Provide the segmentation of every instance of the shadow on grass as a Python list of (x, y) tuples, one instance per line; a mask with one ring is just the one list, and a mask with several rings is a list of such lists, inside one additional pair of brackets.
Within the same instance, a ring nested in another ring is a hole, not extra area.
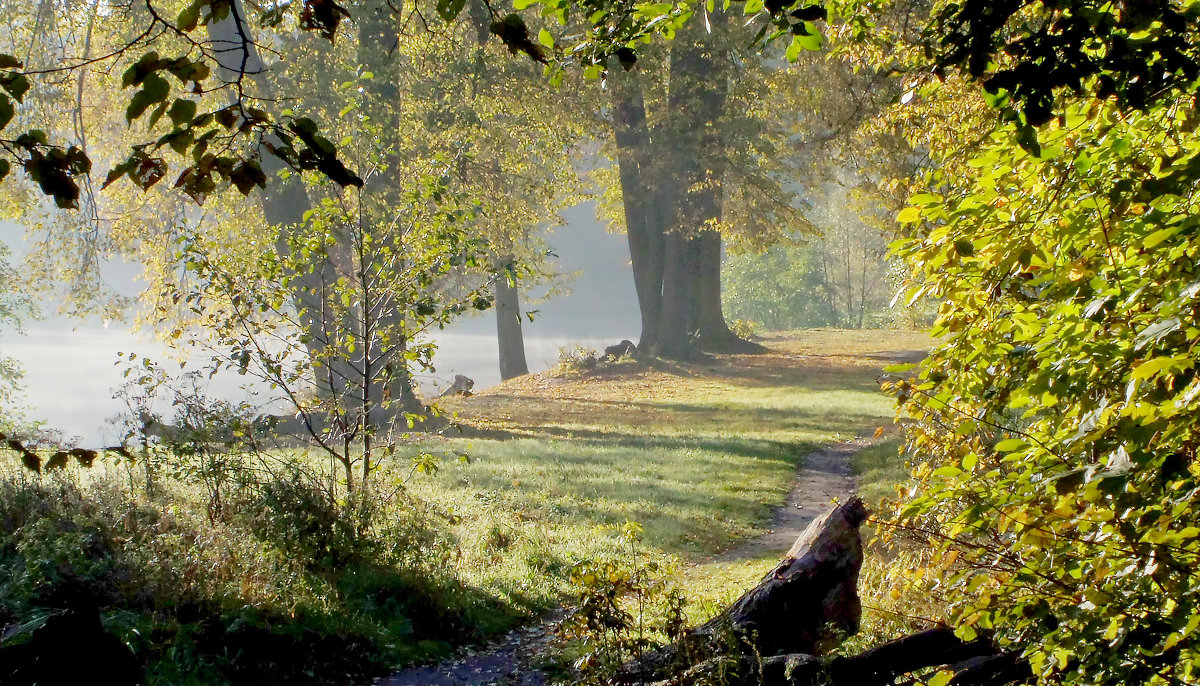
[(868, 405), (855, 408), (851, 402), (840, 403), (826, 399), (823, 404), (816, 398), (786, 407), (743, 406), (738, 404), (718, 401), (713, 404), (608, 400), (568, 397), (551, 400), (518, 396), (489, 396), (488, 400), (495, 399), (512, 419), (503, 426), (463, 424), (458, 428), (461, 436), (499, 439), (528, 437), (536, 435), (584, 440), (649, 443), (663, 438), (653, 432), (675, 428), (695, 434), (720, 433), (728, 437), (749, 434), (783, 431), (829, 432), (832, 417), (848, 431), (866, 431), (888, 420)]
[(516, 427), (512, 430), (466, 427), (462, 434), (463, 438), (481, 438), (501, 441), (540, 438), (566, 439), (583, 444), (604, 447), (650, 450), (657, 449), (674, 450), (697, 449), (750, 458), (766, 458), (778, 456), (790, 456), (798, 461), (800, 457), (820, 447), (819, 443), (733, 437), (729, 436), (719, 437), (699, 435), (687, 436), (650, 436), (643, 434), (617, 432), (610, 429), (580, 429), (550, 426)]

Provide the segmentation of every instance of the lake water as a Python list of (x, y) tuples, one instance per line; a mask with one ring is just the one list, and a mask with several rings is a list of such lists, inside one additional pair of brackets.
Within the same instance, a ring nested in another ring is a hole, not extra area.
[[(133, 351), (161, 362), (172, 360), (159, 344), (123, 330), (91, 327), (74, 330), (34, 330), (24, 335), (8, 335), (0, 341), (0, 353), (20, 360), (25, 370), (24, 384), (30, 419), (43, 420), (69, 437), (78, 437), (84, 445), (110, 445), (119, 441), (119, 432), (107, 421), (126, 410), (124, 402), (113, 398), (115, 390), (126, 380), (122, 375), (125, 368), (117, 354)], [(444, 333), (437, 338), (438, 350), (434, 360), (435, 371), (419, 374), (417, 380), (426, 395), (434, 395), (451, 382), (456, 374), (464, 374), (476, 382), (476, 390), (500, 382), (495, 336), (478, 333)], [(578, 346), (600, 349), (615, 342), (617, 338), (602, 339), (535, 336), (526, 339), (526, 357), (532, 373), (547, 369), (557, 364), (560, 348)], [(208, 381), (208, 392), (215, 397), (241, 400), (249, 395), (243, 388), (250, 379), (231, 373), (223, 373)], [(269, 392), (259, 384), (262, 394)]]

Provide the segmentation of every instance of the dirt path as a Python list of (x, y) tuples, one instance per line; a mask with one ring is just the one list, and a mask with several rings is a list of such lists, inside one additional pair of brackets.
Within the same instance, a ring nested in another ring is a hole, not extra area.
[(458, 657), (444, 661), (436, 665), (411, 667), (377, 682), (378, 686), (543, 686), (549, 682), (548, 677), (534, 666), (536, 658), (544, 653), (551, 638), (554, 618), (550, 618), (545, 621), (510, 632), (494, 642), (480, 648), (464, 650)]
[[(812, 519), (826, 510), (832, 502), (843, 500), (855, 492), (850, 457), (874, 442), (872, 438), (857, 438), (832, 445), (806, 456), (787, 499), (774, 513), (771, 529), (765, 534), (727, 551), (716, 558), (720, 561), (733, 561), (760, 557), (769, 553), (786, 551)], [(378, 682), (377, 686), (543, 686), (549, 682), (548, 677), (534, 666), (535, 658), (543, 653), (551, 639), (555, 617), (512, 632), (486, 646), (466, 651), (458, 657), (435, 665), (408, 668)]]
[(716, 561), (734, 561), (760, 557), (772, 552), (781, 553), (788, 550), (796, 539), (814, 518), (828, 509), (833, 502), (843, 501), (855, 492), (855, 484), (852, 475), (851, 457), (857, 452), (873, 444), (876, 439), (860, 437), (828, 446), (805, 457), (803, 465), (797, 472), (795, 481), (785, 503), (776, 509), (770, 530), (766, 534), (746, 542), (716, 557)]

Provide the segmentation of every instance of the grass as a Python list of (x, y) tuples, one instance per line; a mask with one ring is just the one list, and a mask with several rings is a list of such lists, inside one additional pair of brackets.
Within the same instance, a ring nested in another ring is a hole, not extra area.
[(859, 495), (876, 511), (885, 499), (897, 496), (897, 486), (903, 483), (908, 477), (904, 457), (901, 453), (903, 442), (900, 437), (891, 437), (874, 444), (856, 453), (852, 461), (852, 466)]
[[(578, 561), (606, 555), (613, 546), (613, 528), (628, 520), (642, 524), (644, 554), (664, 556), (686, 572), (699, 609), (751, 584), (774, 559), (736, 565), (745, 573), (704, 569), (715, 555), (765, 532), (773, 509), (782, 503), (794, 474), (808, 452), (838, 440), (869, 433), (892, 422), (892, 401), (879, 392), (876, 377), (890, 360), (918, 357), (929, 339), (914, 332), (816, 330), (768, 337), (766, 355), (717, 357), (699, 364), (623, 361), (591, 369), (523, 377), (445, 405), (461, 423), (465, 437), (423, 444), (426, 449), (469, 453), (470, 465), (454, 464), (413, 486), (416, 494), (464, 518), (457, 528), (461, 541), (480, 541), (480, 528), (509, 531), (509, 554), (489, 554), (485, 545), (466, 555), (463, 578), (533, 612), (555, 605), (566, 589), (565, 576), (529, 573), (547, 568), (565, 570)], [(524, 554), (535, 556), (537, 564), (521, 563)]]
[[(878, 392), (875, 378), (886, 364), (919, 356), (929, 340), (919, 332), (819, 330), (767, 337), (767, 355), (719, 356), (694, 364), (624, 360), (587, 369), (526, 376), (445, 404), (462, 430), (453, 438), (423, 438), (397, 453), (380, 473), (380, 493), (398, 489), (363, 542), (312, 541), (314, 481), (266, 501), (261, 490), (228, 493), (229, 512), (210, 521), (197, 488), (163, 478), (154, 497), (141, 492), (124, 462), (90, 474), (87, 485), (55, 485), (56, 475), (8, 485), (12, 492), (0, 509), (0, 562), (22, 586), (0, 584), (0, 625), (44, 611), (47, 588), (101, 589), (107, 599), (106, 621), (147, 660), (158, 683), (218, 681), (257, 662), (239, 654), (208, 654), (229, 638), (262, 651), (260, 663), (282, 644), (307, 653), (312, 659), (294, 670), (301, 683), (340, 683), (351, 656), (360, 670), (443, 654), (450, 644), (479, 639), (556, 606), (572, 592), (571, 571), (587, 561), (647, 564), (688, 587), (690, 620), (699, 621), (757, 581), (775, 558), (715, 562), (715, 555), (764, 532), (806, 453), (834, 441), (868, 433), (891, 422), (892, 402)], [(888, 487), (897, 461), (883, 446), (861, 457), (858, 469), (865, 480)], [(409, 455), (424, 451), (449, 455), (436, 473), (413, 475)], [(632, 520), (644, 528), (635, 546), (620, 538), (620, 528)], [(80, 538), (96, 542), (94, 559), (79, 558)]]

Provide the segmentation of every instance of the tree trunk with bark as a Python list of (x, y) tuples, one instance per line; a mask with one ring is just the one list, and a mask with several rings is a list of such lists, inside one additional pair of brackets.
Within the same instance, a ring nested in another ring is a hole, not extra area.
[(494, 282), (494, 288), (500, 375), (502, 380), (506, 380), (529, 373), (523, 342), (523, 330), (519, 305), (519, 287), (517, 283), (509, 280), (513, 258), (510, 254), (497, 261), (498, 275)]
[(675, 643), (650, 652), (622, 667), (612, 680), (619, 684), (652, 684), (656, 686), (695, 686), (714, 683), (734, 686), (891, 686), (898, 676), (936, 666), (956, 673), (950, 683), (956, 686), (997, 686), (1032, 679), (1030, 668), (1016, 653), (1001, 650), (985, 639), (963, 642), (946, 626), (892, 640), (853, 656), (822, 657), (858, 631), (862, 608), (856, 589), (863, 558), (860, 528), (868, 514), (860, 498), (837, 505), (811, 523), (780, 562), (754, 587), (714, 618), (685, 634)]
[(726, 326), (720, 300), (720, 233), (716, 228), (722, 217), (724, 154), (719, 128), (728, 101), (730, 57), (712, 46), (707, 34), (694, 27), (685, 29), (671, 46), (666, 120), (652, 129), (648, 126), (642, 92), (636, 75), (613, 67), (613, 128), (631, 258), (643, 325), (638, 348), (667, 358), (688, 359), (704, 349), (714, 352), (755, 352), (763, 349), (739, 338)]
[(624, 665), (617, 678), (623, 683), (641, 683), (659, 680), (683, 671), (700, 656), (706, 659), (717, 656), (730, 644), (741, 646), (747, 654), (772, 655), (783, 653), (804, 653), (818, 655), (837, 645), (841, 638), (857, 632), (862, 611), (856, 588), (863, 557), (859, 527), (868, 515), (861, 499), (854, 498), (833, 508), (810, 524), (779, 563), (756, 586), (711, 620), (694, 629), (678, 642), (647, 654), (640, 660)]
[(612, 89), (612, 123), (617, 149), (617, 158), (628, 242), (642, 325), (638, 346), (639, 350), (650, 350), (656, 347), (662, 303), (662, 292), (664, 261), (664, 239), (659, 196), (661, 189), (653, 182), (651, 143), (641, 85), (636, 72), (625, 73), (618, 65), (610, 70)]

